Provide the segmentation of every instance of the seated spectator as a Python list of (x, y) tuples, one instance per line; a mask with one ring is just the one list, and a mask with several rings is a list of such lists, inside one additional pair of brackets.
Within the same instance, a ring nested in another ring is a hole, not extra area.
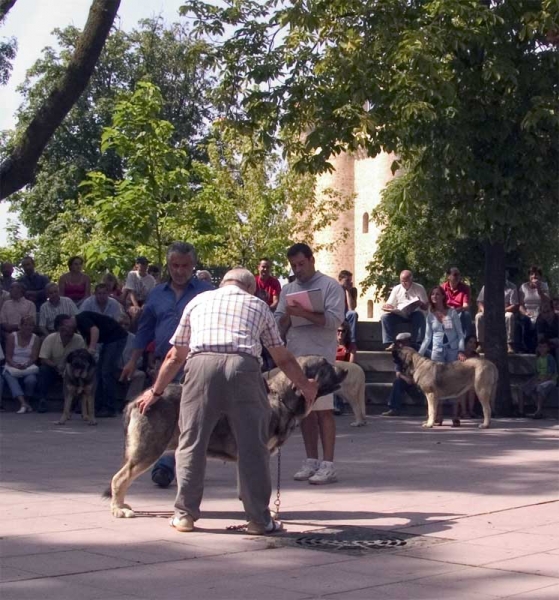
[[(388, 411), (382, 413), (382, 416), (390, 417), (395, 416), (399, 416), (402, 403), (402, 397), (403, 393), (412, 393), (419, 394), (422, 398), (423, 403), (426, 403), (426, 400), (419, 388), (415, 384), (412, 377), (404, 374), (399, 370), (398, 363), (395, 363), (396, 378), (393, 383), (391, 391), (388, 400)], [(411, 334), (407, 332), (403, 332), (396, 336), (396, 345), (403, 347), (409, 347), (411, 344)]]
[(346, 362), (355, 362), (356, 353), (350, 342), (350, 328), (348, 323), (344, 321), (337, 329), (337, 336), (338, 346), (336, 354), (336, 360)]
[(108, 292), (110, 297), (116, 300), (123, 305), (123, 295), (119, 281), (114, 274), (110, 273), (106, 273), (102, 278), (102, 282), (107, 286)]
[(71, 318), (73, 324), (85, 340), (89, 350), (92, 354), (96, 353), (98, 344), (102, 345), (100, 349), (96, 372), (97, 378), (95, 405), (96, 416), (99, 418), (116, 417), (116, 391), (117, 383), (115, 375), (121, 360), (128, 336), (127, 332), (113, 319), (105, 315), (90, 311), (83, 311)]
[(196, 276), (198, 280), (206, 282), (215, 287), (213, 283), (212, 276), (210, 272), (206, 270), (199, 270), (196, 272)]
[(274, 313), (279, 302), (279, 297), (281, 290), (281, 286), (279, 280), (271, 275), (271, 261), (267, 258), (263, 258), (259, 260), (258, 269), (259, 274), (255, 277), (256, 283), (256, 290), (255, 295), (262, 300), (269, 306), (271, 311)]
[(36, 317), (36, 309), (34, 303), (24, 298), (24, 287), (20, 282), (16, 281), (12, 285), (10, 289), (10, 298), (4, 302), (0, 311), (0, 324), (4, 338), (8, 334), (19, 330), (22, 318), (26, 316), (32, 316), (35, 321)]
[(472, 318), (470, 312), (470, 304), (471, 292), (469, 286), (462, 282), (460, 270), (456, 267), (451, 267), (446, 272), (447, 279), (442, 285), (446, 298), (448, 307), (452, 308), (459, 314), (463, 332), (466, 335), (470, 335), (473, 331), (473, 327)]
[(155, 264), (150, 264), (147, 270), (147, 273), (153, 277), (155, 281), (155, 284), (158, 285), (162, 282), (161, 275), (161, 269), (159, 265)]
[(535, 392), (536, 396), (536, 412), (528, 416), (535, 419), (540, 419), (544, 418), (543, 408), (547, 396), (554, 390), (557, 380), (557, 365), (553, 357), (550, 353), (550, 346), (548, 340), (543, 340), (537, 343), (536, 354), (536, 375), (527, 383), (522, 388), (519, 403), (519, 412), (523, 414), (525, 396), (530, 395)]
[(338, 280), (344, 292), (345, 302), (345, 321), (349, 324), (350, 338), (350, 343), (354, 355), (357, 348), (356, 339), (358, 316), (357, 312), (356, 312), (358, 292), (356, 287), (354, 287), (351, 272), (347, 270), (341, 270), (338, 276)]
[[(146, 373), (140, 368), (142, 364), (142, 357), (139, 357), (136, 364), (137, 368), (127, 379), (128, 388), (125, 399), (125, 404), (134, 399), (144, 390), (146, 378)], [(121, 373), (124, 366), (130, 359), (134, 350), (134, 345), (135, 335), (129, 331), (131, 323), (130, 317), (126, 314), (122, 313), (117, 320), (120, 325), (128, 332), (126, 344), (119, 363), (119, 368), (117, 378), (120, 378)]]
[(123, 302), (132, 321), (133, 327), (142, 312), (142, 308), (150, 292), (155, 286), (155, 279), (147, 273), (148, 261), (145, 257), (140, 256), (136, 258), (135, 265), (135, 270), (129, 271), (124, 287), (124, 298)]
[(523, 344), (528, 352), (534, 352), (537, 340), (536, 329), (536, 322), (540, 312), (542, 301), (549, 298), (549, 290), (547, 285), (542, 279), (543, 274), (541, 269), (535, 265), (529, 268), (529, 281), (521, 285), (519, 289), (519, 321), (522, 328), (523, 336)]
[(68, 265), (69, 271), (61, 276), (58, 283), (61, 296), (70, 298), (78, 307), (84, 299), (88, 298), (91, 294), (90, 288), (91, 284), (89, 276), (83, 273), (83, 259), (78, 256), (73, 256), (68, 261)]
[(13, 273), (14, 269), (13, 264), (9, 261), (5, 261), (1, 263), (0, 268), (2, 275), (0, 279), (0, 286), (3, 291), (9, 292), (12, 283), (16, 281), (13, 277)]
[(119, 322), (119, 320), (123, 313), (122, 305), (115, 299), (111, 297), (106, 283), (100, 283), (95, 286), (94, 295), (91, 296), (84, 301), (81, 306), (81, 312), (91, 311), (108, 316)]
[(39, 312), (41, 306), (46, 300), (46, 287), (50, 281), (48, 276), (38, 273), (35, 269), (35, 262), (33, 258), (28, 256), (21, 261), (21, 267), (25, 273), (17, 280), (23, 285), (25, 292), (25, 298), (33, 302), (36, 307), (36, 312)]
[(54, 283), (49, 283), (46, 289), (47, 297), (47, 301), (41, 305), (39, 313), (39, 328), (42, 335), (45, 336), (55, 332), (55, 326), (54, 324), (56, 316), (60, 314), (66, 314), (71, 316), (77, 313), (78, 310), (74, 302), (69, 298), (60, 295), (58, 284)]
[[(427, 295), (424, 287), (413, 281), (413, 275), (411, 271), (405, 270), (400, 273), (400, 284), (394, 287), (386, 303), (381, 309), (386, 312), (381, 317), (383, 344), (389, 344), (387, 350), (391, 350), (394, 346), (394, 335), (396, 325), (400, 323), (411, 323), (412, 328), (411, 339), (411, 345), (418, 347), (423, 339), (425, 324), (425, 317), (422, 311), (427, 310), (428, 302)], [(411, 305), (413, 307), (411, 312), (406, 308)]]
[[(336, 353), (336, 360), (344, 362), (355, 362), (355, 354), (354, 345), (351, 344), (350, 339), (350, 331), (349, 324), (345, 321), (337, 328), (337, 337), (338, 345)], [(334, 393), (334, 413), (336, 416), (343, 414), (345, 407), (345, 403), (342, 397), (338, 394)]]
[(6, 365), (3, 372), (3, 377), (11, 391), (13, 398), (19, 401), (20, 407), (17, 414), (24, 414), (33, 411), (28, 401), (33, 398), (39, 370), (37, 364), (41, 342), (39, 337), (33, 333), (35, 322), (33, 316), (24, 316), (21, 321), (19, 331), (13, 332), (7, 337), (6, 346)]
[[(507, 345), (508, 353), (512, 355), (515, 351), (514, 346), (514, 322), (515, 314), (518, 310), (519, 301), (517, 288), (514, 284), (507, 280), (505, 280), (504, 292), (505, 318)], [(477, 298), (478, 313), (476, 314), (475, 321), (478, 343), (478, 352), (483, 352), (483, 347), (485, 340), (484, 315), (484, 288), (483, 286)]]
[(49, 389), (56, 380), (61, 380), (65, 369), (67, 356), (74, 350), (85, 348), (85, 343), (82, 337), (76, 333), (75, 326), (70, 315), (57, 315), (54, 324), (56, 332), (48, 335), (43, 341), (39, 353), (40, 363), (36, 394), (38, 401), (37, 411), (41, 413), (47, 412), (47, 397)]

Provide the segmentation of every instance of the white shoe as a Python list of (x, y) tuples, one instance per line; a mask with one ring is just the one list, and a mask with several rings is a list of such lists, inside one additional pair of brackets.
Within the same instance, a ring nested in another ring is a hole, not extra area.
[(294, 474), (294, 480), (299, 481), (306, 481), (318, 471), (320, 466), (318, 459), (307, 458), (303, 462), (301, 469)]
[(322, 461), (319, 468), (308, 480), (310, 484), (319, 485), (331, 483), (335, 483), (337, 480), (337, 476), (336, 472), (334, 468), (334, 463), (327, 461)]

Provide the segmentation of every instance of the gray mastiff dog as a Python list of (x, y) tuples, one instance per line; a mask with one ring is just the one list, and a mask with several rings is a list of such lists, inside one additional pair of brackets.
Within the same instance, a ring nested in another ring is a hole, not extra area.
[(422, 356), (412, 348), (399, 346), (393, 350), (392, 355), (401, 373), (412, 377), (414, 381), (421, 389), (427, 398), (428, 406), (428, 419), (422, 426), (430, 428), (434, 426), (439, 400), (458, 397), (470, 390), (474, 390), (482, 406), (484, 418), (479, 427), (484, 429), (489, 427), (491, 418), (491, 412), (495, 397), (498, 378), (498, 371), (495, 365), (487, 360), (479, 358), (470, 358), (463, 362), (441, 363), (432, 361)]
[[(118, 518), (136, 516), (129, 505), (124, 503), (125, 495), (132, 482), (145, 471), (167, 450), (175, 450), (178, 442), (178, 422), (181, 394), (181, 387), (175, 384), (168, 386), (160, 400), (145, 415), (141, 415), (135, 402), (131, 402), (124, 411), (125, 445), (124, 466), (113, 476), (111, 485), (103, 495), (111, 498), (111, 513)], [(294, 429), (298, 421), (304, 418), (310, 411), (303, 396), (283, 373), (279, 372), (265, 381), (269, 388), (268, 397), (271, 408), (268, 449), (273, 452), (283, 445)], [(346, 376), (346, 372), (329, 364), (324, 358), (317, 356), (305, 356), (297, 359), (307, 378), (317, 380), (319, 384), (318, 397), (337, 391)], [(208, 457), (229, 461), (237, 461), (237, 444), (225, 415), (217, 424), (211, 436), (207, 453)]]

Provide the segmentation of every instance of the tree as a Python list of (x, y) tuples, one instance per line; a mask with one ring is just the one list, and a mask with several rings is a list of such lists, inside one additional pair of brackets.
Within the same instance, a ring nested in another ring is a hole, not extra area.
[(190, 207), (197, 206), (197, 222), (190, 223), (189, 239), (193, 240), (206, 265), (242, 265), (254, 272), (261, 257), (266, 256), (276, 265), (276, 272), (286, 273), (285, 250), (295, 241), (305, 241), (309, 235), (330, 225), (347, 206), (350, 199), (337, 194), (332, 190), (327, 190), (319, 197), (315, 192), (314, 177), (297, 173), (276, 153), (263, 153), (259, 140), (251, 136), (243, 136), (218, 122), (214, 128), (208, 147), (209, 165), (197, 164), (197, 172), (200, 182), (198, 193), (193, 197)]
[(6, 198), (30, 182), (41, 154), (54, 133), (86, 87), (103, 47), (119, 7), (121, 0), (93, 0), (85, 27), (67, 69), (53, 87), (48, 97), (38, 110), (24, 131), (20, 132), (9, 156), (0, 165), (0, 199)]
[(83, 249), (88, 266), (104, 264), (109, 256), (122, 260), (131, 259), (137, 252), (138, 247), (148, 249), (148, 254), (162, 264), (165, 256), (165, 248), (173, 239), (171, 233), (181, 221), (190, 195), (190, 173), (184, 166), (188, 161), (184, 150), (174, 148), (171, 143), (174, 128), (169, 122), (160, 118), (163, 104), (161, 93), (157, 87), (147, 82), (140, 82), (131, 97), (120, 100), (115, 107), (112, 126), (105, 129), (102, 136), (101, 152), (114, 151), (123, 163), (123, 176), (119, 179), (111, 179), (99, 171), (90, 172), (81, 186), (85, 192), (82, 205), (84, 214), (92, 216), (90, 238)]
[(286, 152), (297, 157), (298, 168), (315, 172), (330, 168), (328, 158), (342, 151), (366, 150), (370, 157), (384, 149), (400, 156), (422, 192), (419, 197), (408, 195), (404, 205), (426, 204), (437, 217), (437, 231), (460, 231), (483, 244), (485, 255), (485, 294), (487, 354), (500, 368), (498, 407), (505, 414), (510, 408), (503, 305), (505, 250), (510, 243), (522, 243), (546, 222), (554, 234), (557, 230), (558, 117), (556, 113), (558, 56), (549, 35), (559, 29), (558, 7), (553, 0), (478, 1), (474, 0), (348, 0), (275, 2), (227, 1), (222, 9), (194, 0), (184, 5), (184, 13), (194, 13), (200, 33), (223, 34), (227, 26), (236, 26), (235, 32), (224, 40), (216, 56), (223, 72), (222, 99), (239, 99), (226, 115), (241, 128), (258, 130), (265, 145), (276, 144), (280, 130)]
[[(213, 81), (201, 53), (206, 44), (192, 39), (187, 28), (178, 24), (169, 25), (157, 18), (142, 21), (131, 31), (114, 30), (109, 37), (87, 88), (71, 110), (61, 127), (57, 129), (42, 156), (33, 183), (24, 190), (10, 197), (12, 205), (31, 236), (36, 239), (38, 256), (44, 269), (55, 273), (64, 267), (67, 257), (80, 252), (88, 238), (82, 238), (88, 227), (75, 227), (76, 211), (91, 211), (83, 201), (78, 201), (80, 183), (89, 171), (97, 171), (112, 179), (123, 178), (122, 160), (113, 149), (101, 153), (101, 137), (104, 128), (110, 126), (116, 102), (124, 94), (129, 94), (139, 81), (152, 81), (164, 91), (162, 117), (173, 124), (172, 145), (185, 151), (187, 161), (204, 158), (203, 142), (207, 132), (207, 123), (212, 117), (210, 94)], [(81, 35), (80, 29), (68, 27), (62, 30), (54, 30), (60, 51), (48, 48), (28, 72), (21, 90), (25, 100), (18, 113), (20, 127), (24, 127), (48, 95), (51, 83), (65, 70)], [(80, 213), (80, 220), (90, 220)]]

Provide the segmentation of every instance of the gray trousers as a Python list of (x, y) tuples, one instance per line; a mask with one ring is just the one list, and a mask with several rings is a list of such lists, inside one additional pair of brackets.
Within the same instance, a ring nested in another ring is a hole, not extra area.
[(271, 495), (271, 483), (267, 443), (269, 435), (270, 408), (264, 382), (261, 376), (259, 361), (247, 355), (207, 353), (193, 355), (186, 363), (179, 418), (180, 437), (176, 453), (176, 473), (178, 490), (175, 505), (175, 517), (189, 515), (196, 521), (200, 516), (200, 506), (203, 494), (206, 463), (206, 453), (210, 437), (219, 418), (226, 414), (237, 443), (238, 453), (238, 478), (242, 500), (248, 520), (264, 525), (270, 521), (269, 503)]

